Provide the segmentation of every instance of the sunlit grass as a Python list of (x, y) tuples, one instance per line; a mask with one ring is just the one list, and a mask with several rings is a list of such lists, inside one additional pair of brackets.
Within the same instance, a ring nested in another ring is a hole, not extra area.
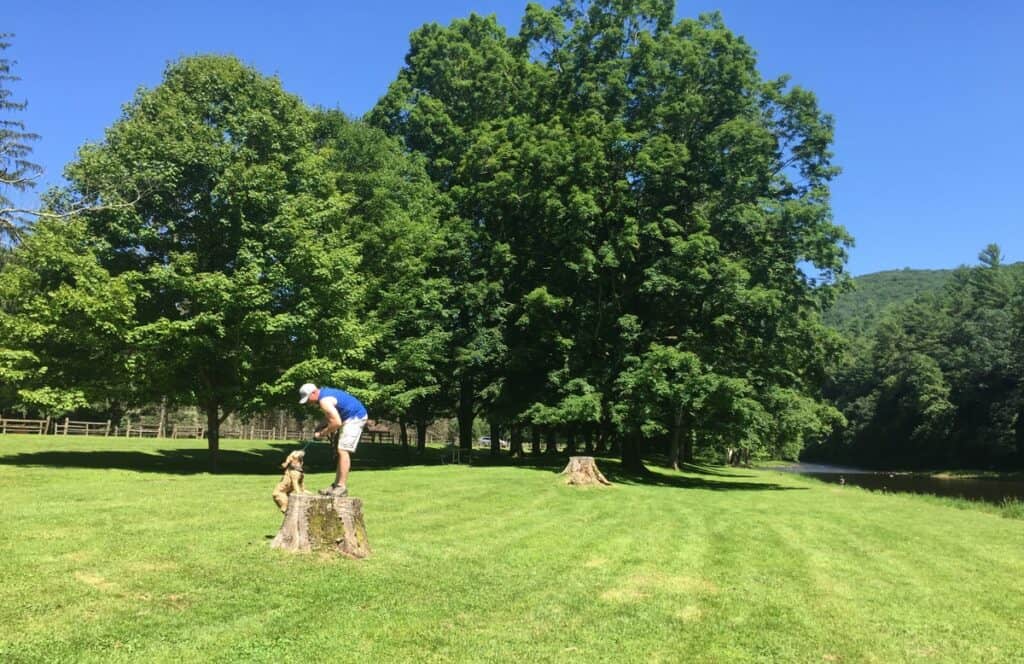
[[(405, 466), (401, 449), (364, 446), (356, 456), (351, 491), (363, 500), (373, 557), (361, 562), (287, 554), (267, 548), (281, 521), (270, 497), (287, 445), (228, 441), (220, 475), (209, 475), (197, 441), (0, 437), (0, 500), (5, 508), (0, 545), (0, 661), (510, 661), (950, 661), (1021, 661), (1024, 649), (1024, 522), (910, 495), (883, 495), (767, 471), (709, 467), (639, 479), (622, 476), (613, 460), (600, 459), (601, 468), (616, 484), (608, 489), (575, 489), (559, 483), (557, 458), (515, 465), (441, 465), (437, 450), (423, 464)], [(319, 446), (309, 450), (307, 484), (314, 490), (331, 482), (328, 450)]]

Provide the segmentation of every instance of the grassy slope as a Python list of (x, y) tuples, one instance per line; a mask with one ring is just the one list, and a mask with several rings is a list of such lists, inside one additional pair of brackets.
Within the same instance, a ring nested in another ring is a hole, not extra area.
[[(374, 557), (360, 563), (285, 554), (266, 547), (281, 521), (270, 498), (282, 449), (230, 441), (223, 475), (202, 474), (203, 453), (187, 450), (188, 442), (0, 437), (0, 500), (4, 508), (0, 541), (0, 661), (280, 661), (633, 661), (1021, 661), (1024, 651), (1024, 522), (904, 496), (885, 496), (766, 471), (704, 469), (643, 484), (620, 481), (610, 489), (581, 490), (562, 486), (549, 468), (432, 465), (388, 468), (390, 459), (369, 448), (360, 451), (351, 483), (353, 494), (363, 498)], [(311, 448), (308, 482), (315, 489), (329, 482), (328, 456)], [(600, 465), (615, 479), (615, 463), (603, 459)]]

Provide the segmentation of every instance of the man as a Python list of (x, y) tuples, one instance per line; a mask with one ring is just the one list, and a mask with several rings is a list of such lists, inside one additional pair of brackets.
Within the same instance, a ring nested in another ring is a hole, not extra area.
[(317, 403), (326, 416), (326, 426), (313, 433), (315, 439), (323, 438), (327, 439), (340, 429), (340, 436), (337, 443), (338, 463), (335, 482), (329, 487), (319, 491), (320, 495), (342, 497), (347, 495), (347, 481), (351, 463), (350, 454), (355, 452), (368, 417), (368, 413), (362, 403), (352, 395), (338, 388), (318, 387), (310, 382), (300, 386), (300, 404), (311, 402)]

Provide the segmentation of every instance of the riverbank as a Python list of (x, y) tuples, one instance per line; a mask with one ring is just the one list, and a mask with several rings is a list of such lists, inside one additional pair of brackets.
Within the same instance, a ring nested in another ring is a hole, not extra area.
[(1017, 473), (980, 473), (968, 471), (919, 472), (899, 471), (881, 471), (806, 463), (765, 464), (764, 469), (808, 477), (827, 483), (853, 486), (885, 493), (908, 493), (934, 496), (971, 503), (986, 504), (1005, 516), (1019, 519), (1024, 505), (1024, 482)]

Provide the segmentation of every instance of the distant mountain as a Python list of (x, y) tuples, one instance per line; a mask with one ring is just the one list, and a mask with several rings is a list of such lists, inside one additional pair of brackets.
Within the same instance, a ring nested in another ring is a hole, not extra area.
[[(868, 274), (853, 278), (855, 289), (840, 296), (832, 309), (825, 314), (825, 322), (841, 330), (863, 332), (872, 328), (882, 312), (888, 307), (911, 301), (921, 294), (940, 290), (950, 281), (955, 269), (933, 270), (904, 268)], [(1007, 266), (1019, 274), (1024, 275), (1024, 261)]]
[(922, 293), (938, 291), (948, 282), (954, 270), (929, 270), (905, 268), (901, 270), (890, 270), (854, 277), (854, 289), (841, 295), (831, 310), (826, 313), (825, 322), (838, 329), (854, 331), (864, 331), (872, 327), (883, 310), (890, 306), (911, 301)]

